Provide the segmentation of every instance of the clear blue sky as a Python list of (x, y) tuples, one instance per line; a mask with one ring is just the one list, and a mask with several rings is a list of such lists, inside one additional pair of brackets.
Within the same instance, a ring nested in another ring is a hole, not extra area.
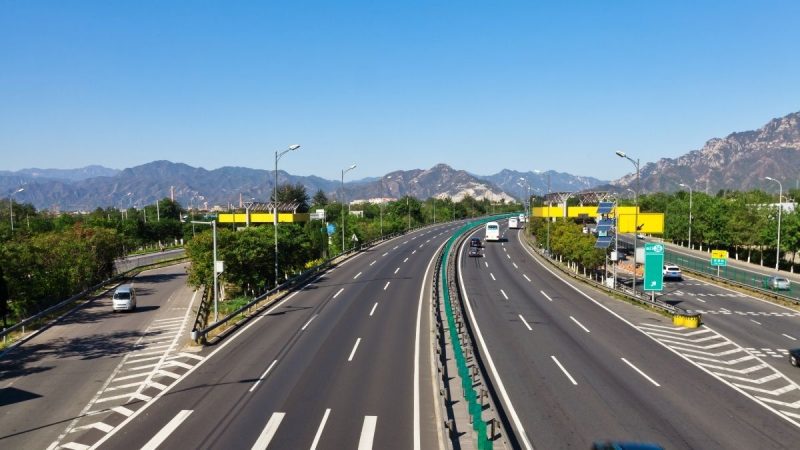
[(94, 164), (120, 169), (163, 159), (211, 169), (226, 166), (272, 169), (275, 150), (298, 142), (303, 148), (282, 158), (280, 168), (294, 174), (338, 179), (341, 169), (356, 161), (352, 179), (381, 175), (396, 169), (428, 168), (440, 162), (479, 174), (492, 174), (502, 169), (553, 170), (610, 179), (629, 173), (633, 166), (613, 155), (620, 149), (645, 163), (699, 149), (710, 138), (759, 127), (771, 119), (800, 110), (800, 11), (799, 1), (594, 1), (572, 2), (496, 1), (337, 1), (239, 2), (181, 1), (0, 1), (0, 169), (73, 168)]

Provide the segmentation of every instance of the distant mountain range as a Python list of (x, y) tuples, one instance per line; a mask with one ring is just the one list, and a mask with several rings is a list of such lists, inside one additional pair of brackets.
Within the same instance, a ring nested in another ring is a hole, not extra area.
[[(758, 189), (777, 192), (776, 184), (764, 179), (768, 176), (781, 181), (785, 191), (796, 186), (800, 171), (800, 111), (772, 120), (758, 130), (733, 133), (724, 138), (715, 138), (708, 141), (702, 149), (692, 151), (675, 159), (664, 158), (654, 163), (641, 164), (640, 169), (640, 181), (642, 192), (674, 191), (681, 189), (680, 183), (691, 185), (693, 189), (713, 194), (722, 189), (743, 190)], [(636, 174), (632, 173), (611, 183), (610, 188), (618, 190), (635, 186)]]
[[(226, 167), (210, 170), (167, 161), (157, 161), (122, 170), (93, 166), (73, 170), (53, 169), (27, 169), (14, 172), (0, 171), (0, 199), (23, 186), (24, 190), (14, 196), (15, 201), (33, 204), (36, 208), (69, 211), (86, 211), (101, 207), (118, 207), (141, 206), (171, 195), (184, 206), (226, 208), (230, 205), (238, 206), (240, 200), (267, 201), (274, 186), (274, 172), (265, 170), (236, 167)], [(680, 183), (690, 184), (694, 189), (714, 193), (720, 189), (746, 190), (756, 188), (774, 191), (775, 185), (763, 179), (767, 176), (783, 181), (785, 191), (794, 186), (800, 172), (800, 111), (771, 121), (758, 130), (735, 133), (708, 141), (704, 147), (674, 159), (665, 158), (653, 163), (643, 163), (640, 172), (642, 193), (681, 190)], [(498, 201), (524, 198), (528, 191), (534, 195), (561, 191), (574, 192), (592, 190), (622, 191), (635, 186), (635, 172), (612, 182), (551, 171), (543, 172), (522, 172), (505, 169), (494, 175), (475, 175), (441, 163), (431, 168), (391, 172), (381, 177), (366, 178), (345, 183), (345, 198), (350, 201), (398, 198), (407, 195), (422, 199), (431, 197), (461, 199), (466, 195)], [(334, 200), (342, 197), (340, 181), (311, 176), (295, 176), (279, 170), (278, 183), (304, 184), (310, 197), (320, 190)]]
[[(122, 208), (152, 204), (158, 199), (172, 196), (184, 206), (205, 208), (237, 206), (241, 200), (265, 201), (270, 197), (274, 184), (274, 172), (240, 167), (226, 167), (210, 170), (167, 161), (157, 161), (123, 170), (109, 169), (97, 166), (71, 170), (39, 169), (27, 169), (15, 172), (0, 172), (0, 192), (10, 193), (22, 186), (25, 190), (15, 196), (15, 201), (33, 204), (36, 208), (69, 211), (89, 211), (101, 206)], [(546, 192), (548, 175), (552, 190), (567, 190), (586, 189), (604, 182), (596, 179), (555, 172), (527, 173), (505, 170), (495, 175), (479, 176), (441, 164), (427, 170), (394, 171), (382, 177), (366, 178), (345, 183), (346, 201), (363, 201), (398, 198), (408, 195), (422, 199), (433, 197), (460, 200), (466, 195), (498, 201), (511, 201), (524, 198), (528, 186), (519, 179), (524, 178), (530, 185), (532, 195)], [(311, 197), (320, 189), (333, 200), (342, 197), (340, 180), (328, 180), (314, 176), (298, 176), (278, 171), (278, 183), (303, 184)]]

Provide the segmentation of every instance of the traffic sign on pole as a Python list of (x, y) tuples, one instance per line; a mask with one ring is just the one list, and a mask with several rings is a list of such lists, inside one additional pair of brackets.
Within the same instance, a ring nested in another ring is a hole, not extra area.
[(723, 267), (727, 266), (728, 250), (712, 250), (711, 255), (711, 266), (719, 266)]
[(645, 243), (644, 249), (645, 253), (644, 264), (644, 272), (643, 289), (646, 291), (659, 291), (663, 290), (663, 274), (664, 252), (664, 248), (663, 244), (657, 243)]

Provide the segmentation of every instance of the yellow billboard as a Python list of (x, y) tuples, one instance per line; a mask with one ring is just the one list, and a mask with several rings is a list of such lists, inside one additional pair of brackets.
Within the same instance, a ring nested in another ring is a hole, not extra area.
[[(635, 233), (633, 232), (652, 234), (664, 234), (664, 213), (641, 213), (637, 214), (620, 211), (619, 218), (619, 233)], [(637, 231), (636, 223), (637, 219), (639, 227)]]
[[(278, 222), (284, 223), (305, 222), (309, 221), (309, 213), (288, 213), (278, 212)], [(247, 221), (245, 213), (220, 213), (218, 216), (219, 223), (240, 223), (244, 224)], [(263, 223), (273, 223), (273, 213), (266, 213), (259, 212), (250, 214), (250, 224)]]

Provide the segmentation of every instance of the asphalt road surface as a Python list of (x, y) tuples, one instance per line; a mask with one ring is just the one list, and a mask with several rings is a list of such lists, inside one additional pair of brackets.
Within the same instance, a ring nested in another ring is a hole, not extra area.
[(667, 318), (609, 298), (589, 288), (571, 286), (569, 279), (536, 261), (519, 240), (516, 230), (507, 230), (508, 243), (487, 243), (483, 258), (470, 258), (461, 252), (461, 274), (484, 357), (490, 364), (495, 386), (501, 381), (506, 395), (500, 395), (524, 448), (589, 448), (595, 440), (608, 439), (656, 442), (667, 448), (793, 448), (799, 440), (800, 430), (795, 419), (777, 410), (772, 393), (755, 391), (768, 381), (780, 379), (794, 391), (797, 385), (766, 367), (757, 379), (745, 374), (759, 360), (709, 328), (689, 330), (674, 326)]

